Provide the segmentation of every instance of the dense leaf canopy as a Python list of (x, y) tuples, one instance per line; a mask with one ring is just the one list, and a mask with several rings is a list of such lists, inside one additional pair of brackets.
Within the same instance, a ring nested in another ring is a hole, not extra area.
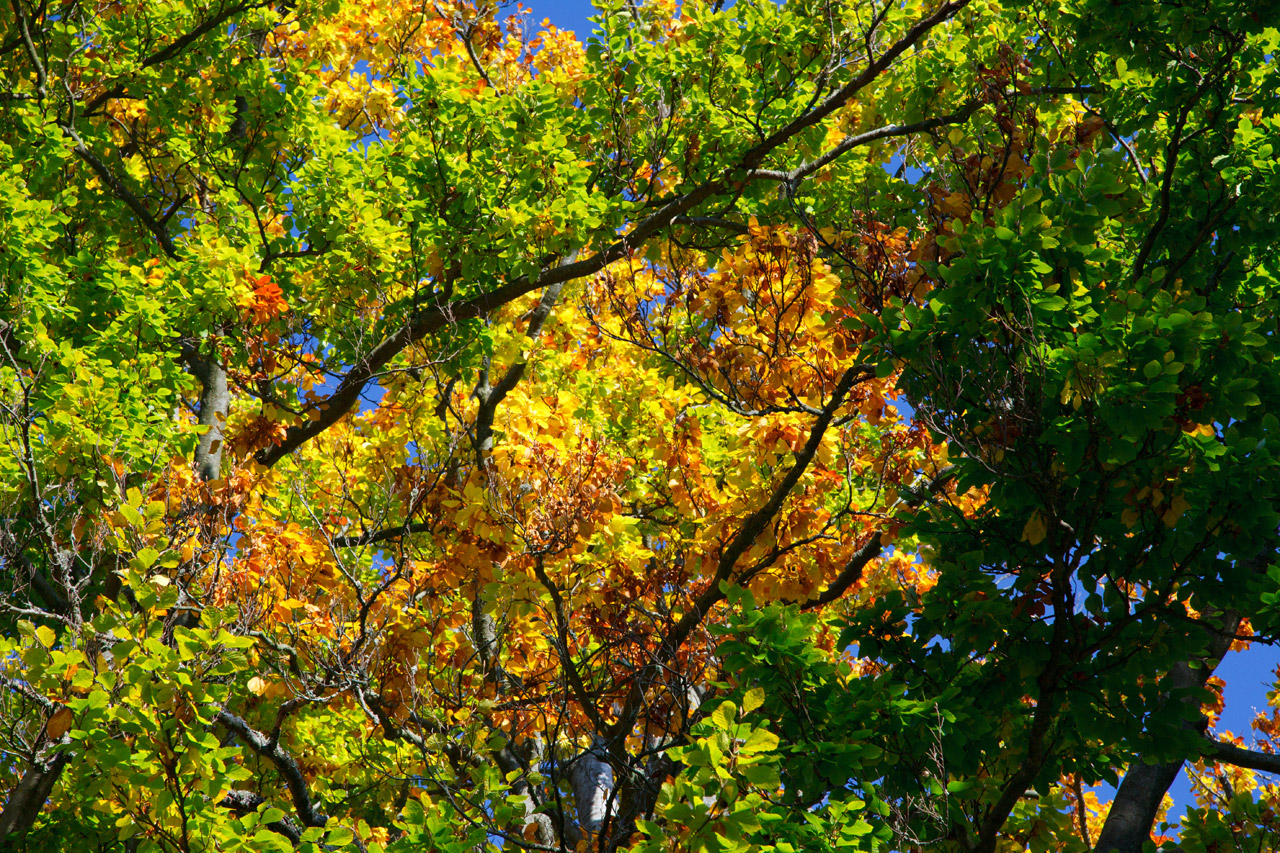
[[(602, 3), (589, 37), (561, 31), (517, 6), (416, 0), (7, 0), (0, 19), (0, 835), (26, 851), (909, 851), (1132, 851), (1175, 842), (1187, 853), (1279, 847), (1277, 710), (1259, 716), (1249, 737), (1214, 731), (1223, 684), (1212, 672), (1230, 647), (1280, 640), (1279, 321), (1279, 8), (1256, 0), (867, 0)], [(1197, 808), (1169, 829), (1165, 791), (1185, 766), (1196, 780)]]

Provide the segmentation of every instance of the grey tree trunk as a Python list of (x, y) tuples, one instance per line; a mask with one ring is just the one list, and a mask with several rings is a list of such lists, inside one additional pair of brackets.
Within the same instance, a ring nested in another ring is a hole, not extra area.
[(202, 356), (197, 353), (189, 356), (188, 361), (190, 372), (201, 384), (200, 408), (197, 422), (208, 429), (200, 436), (194, 456), (194, 462), (201, 477), (206, 481), (217, 480), (220, 475), (224, 429), (229, 412), (230, 399), (225, 369), (217, 361), (215, 356)]
[[(1184, 760), (1154, 764), (1143, 763), (1140, 756), (1130, 766), (1118, 789), (1106, 821), (1095, 845), (1094, 853), (1140, 853), (1151, 832), (1162, 798), (1184, 765)], [(1205, 653), (1197, 659), (1178, 663), (1167, 675), (1170, 691), (1165, 698), (1175, 702), (1171, 694), (1180, 693), (1184, 695), (1178, 701), (1196, 703), (1195, 693), (1204, 686), (1230, 647), (1234, 633), (1240, 622), (1239, 614), (1229, 613), (1220, 614), (1218, 630), (1211, 632)], [(1204, 731), (1208, 721), (1198, 713), (1196, 719), (1183, 724), (1184, 728)]]
[(614, 775), (611, 767), (603, 758), (603, 744), (598, 738), (590, 748), (574, 759), (570, 771), (570, 781), (573, 788), (575, 804), (577, 808), (579, 825), (584, 833), (594, 836), (599, 833), (609, 813), (614, 785)]

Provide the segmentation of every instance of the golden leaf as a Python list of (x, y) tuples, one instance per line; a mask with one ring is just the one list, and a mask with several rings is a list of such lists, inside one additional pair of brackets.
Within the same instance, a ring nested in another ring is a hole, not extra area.
[(1044, 540), (1047, 534), (1047, 526), (1044, 518), (1038, 509), (1033, 514), (1024, 527), (1021, 539), (1032, 545), (1037, 545)]
[(47, 725), (47, 734), (52, 739), (57, 739), (62, 737), (70, 728), (72, 724), (72, 711), (68, 708), (62, 705), (49, 719)]

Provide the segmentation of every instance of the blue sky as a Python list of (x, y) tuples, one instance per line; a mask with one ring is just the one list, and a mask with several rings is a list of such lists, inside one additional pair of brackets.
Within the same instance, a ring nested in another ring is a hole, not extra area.
[(533, 21), (540, 21), (544, 18), (549, 18), (554, 25), (561, 29), (575, 31), (584, 42), (592, 27), (587, 19), (595, 14), (595, 10), (591, 3), (580, 0), (525, 0), (524, 6), (532, 10)]

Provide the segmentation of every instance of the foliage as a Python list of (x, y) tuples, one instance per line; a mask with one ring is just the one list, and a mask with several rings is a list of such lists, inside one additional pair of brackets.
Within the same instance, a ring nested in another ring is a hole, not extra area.
[[(488, 2), (11, 2), (0, 18), (0, 562), (1, 838), (25, 850), (810, 850), (1135, 851), (1179, 838), (1183, 850), (1267, 849), (1278, 835), (1274, 711), (1255, 720), (1256, 744), (1212, 731), (1223, 686), (1211, 673), (1232, 646), (1274, 641), (1280, 628), (1277, 329), (1277, 10), (1271, 3), (1056, 0), (603, 3), (586, 39)], [(1188, 761), (1198, 805), (1175, 830), (1161, 800)]]

